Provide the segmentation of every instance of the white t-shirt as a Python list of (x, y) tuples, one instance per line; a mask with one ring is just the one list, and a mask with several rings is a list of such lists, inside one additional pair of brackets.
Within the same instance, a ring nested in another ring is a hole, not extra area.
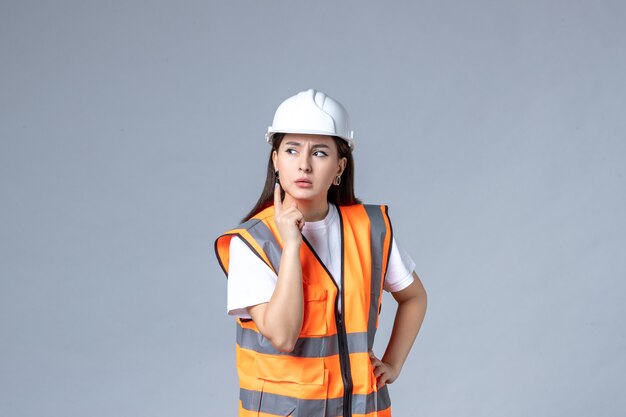
[[(277, 281), (277, 276), (268, 265), (259, 258), (239, 237), (235, 235), (230, 242), (230, 252), (227, 291), (227, 310), (229, 315), (247, 319), (251, 318), (245, 308), (270, 301)], [(341, 240), (339, 214), (335, 205), (329, 203), (329, 210), (327, 215), (323, 220), (305, 223), (302, 232), (332, 276), (338, 280), (340, 276), (341, 262)], [(392, 244), (388, 267), (383, 290), (390, 292), (400, 291), (410, 285), (413, 280), (412, 273), (415, 267), (415, 263), (406, 252), (397, 246), (394, 238)], [(341, 282), (336, 282), (340, 290)]]

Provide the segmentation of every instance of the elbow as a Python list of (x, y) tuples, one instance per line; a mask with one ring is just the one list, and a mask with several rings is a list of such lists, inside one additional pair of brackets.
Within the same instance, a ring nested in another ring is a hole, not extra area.
[(278, 338), (270, 340), (272, 346), (281, 352), (288, 353), (292, 352), (294, 349), (296, 344), (297, 338), (290, 338), (284, 337), (286, 338)]
[(275, 320), (270, 328), (265, 327), (269, 334), (265, 334), (265, 336), (273, 347), (279, 351), (285, 353), (293, 352), (297, 344), (302, 325), (301, 321), (297, 324), (286, 322), (288, 323), (283, 322), (277, 323)]

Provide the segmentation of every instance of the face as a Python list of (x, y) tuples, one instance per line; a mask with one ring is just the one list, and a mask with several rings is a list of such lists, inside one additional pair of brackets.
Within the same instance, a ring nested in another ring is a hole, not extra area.
[(279, 173), (280, 184), (284, 190), (296, 200), (326, 200), (328, 190), (337, 176), (342, 174), (346, 164), (346, 158), (339, 158), (337, 147), (334, 139), (330, 136), (303, 134), (286, 134), (283, 139), (277, 151), (273, 152), (272, 156), (274, 167)]

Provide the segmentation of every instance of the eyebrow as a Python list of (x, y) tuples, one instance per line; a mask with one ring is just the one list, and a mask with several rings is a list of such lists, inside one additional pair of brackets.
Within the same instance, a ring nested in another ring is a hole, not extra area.
[[(315, 144), (311, 147), (314, 148), (329, 148), (329, 146), (325, 144), (319, 143), (320, 144)], [(291, 142), (286, 142), (286, 145), (298, 146), (302, 146), (300, 142), (289, 141)]]

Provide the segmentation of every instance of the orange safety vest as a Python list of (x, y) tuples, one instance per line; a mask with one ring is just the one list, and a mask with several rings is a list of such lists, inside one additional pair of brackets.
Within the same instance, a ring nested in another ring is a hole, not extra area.
[[(380, 311), (383, 285), (391, 249), (392, 229), (385, 205), (363, 205), (338, 206), (341, 235), (341, 277), (341, 298), (336, 283), (304, 236), (300, 252), (302, 271), (304, 302), (303, 325), (294, 349), (287, 353), (278, 350), (260, 333), (253, 320), (237, 319), (236, 363), (240, 384), (239, 416), (358, 417), (391, 416), (391, 404), (386, 385), (378, 391), (368, 351), (372, 349)], [(274, 220), (274, 207), (270, 206), (242, 224), (218, 237), (215, 242), (215, 251), (221, 267), (228, 277), (230, 239), (237, 235), (278, 275), (283, 243)], [(341, 302), (341, 314), (336, 308)]]

